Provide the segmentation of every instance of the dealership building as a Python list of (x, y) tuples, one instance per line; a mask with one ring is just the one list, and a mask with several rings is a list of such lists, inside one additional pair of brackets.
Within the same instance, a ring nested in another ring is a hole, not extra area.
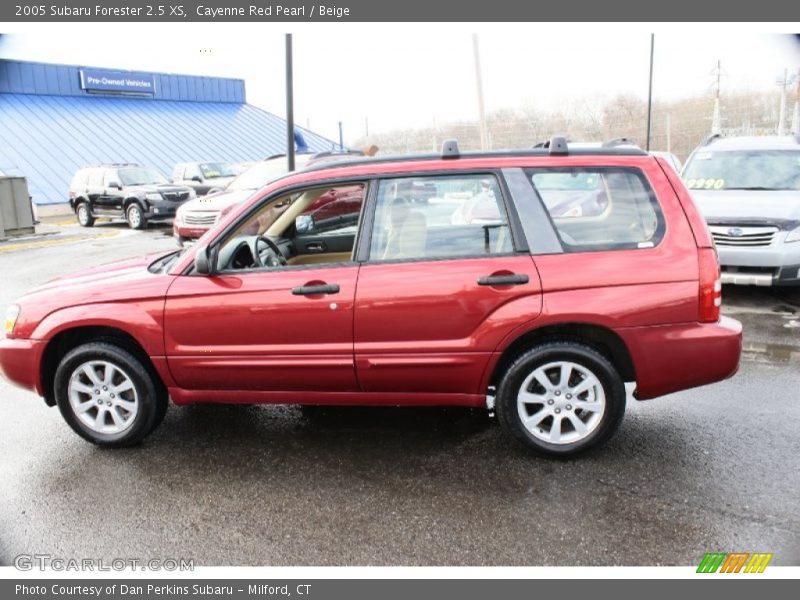
[[(154, 167), (168, 177), (176, 163), (194, 161), (250, 162), (286, 152), (286, 121), (247, 103), (244, 81), (236, 79), (129, 71), (14, 61), (0, 59), (0, 173), (25, 175), (37, 215), (52, 214), (66, 209), (68, 185), (80, 167), (106, 163), (139, 163)], [(298, 127), (295, 137), (307, 145), (309, 151), (328, 151), (336, 147), (335, 142)], [(284, 85), (282, 79), (276, 76), (276, 84)]]

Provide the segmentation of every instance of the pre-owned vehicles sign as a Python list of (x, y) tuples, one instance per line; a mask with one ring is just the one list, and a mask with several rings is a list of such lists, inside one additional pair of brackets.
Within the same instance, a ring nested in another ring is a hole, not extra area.
[(93, 93), (122, 94), (153, 95), (155, 91), (155, 80), (153, 74), (122, 71), (108, 70), (89, 68), (83, 68), (79, 70), (81, 87), (85, 91)]

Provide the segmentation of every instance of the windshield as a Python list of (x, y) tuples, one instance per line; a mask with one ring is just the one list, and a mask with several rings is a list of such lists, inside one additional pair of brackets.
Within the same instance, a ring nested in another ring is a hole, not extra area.
[(224, 162), (210, 162), (208, 163), (203, 163), (199, 164), (199, 168), (202, 173), (203, 177), (207, 179), (225, 177), (232, 177), (236, 175), (236, 172), (231, 164)]
[(688, 189), (711, 190), (800, 190), (800, 151), (786, 150), (752, 150), (748, 151), (701, 151), (696, 153), (684, 171), (683, 178)]
[[(259, 189), (271, 181), (287, 173), (288, 171), (286, 158), (282, 156), (280, 157), (258, 162), (250, 166), (231, 182), (225, 189), (235, 191)], [(296, 169), (300, 169), (307, 163), (311, 155), (296, 155), (295, 160), (295, 165)]]
[(144, 167), (139, 167), (135, 168), (125, 168), (119, 170), (119, 177), (123, 185), (127, 186), (131, 186), (151, 184), (160, 184), (167, 183), (166, 179), (159, 173), (153, 169)]

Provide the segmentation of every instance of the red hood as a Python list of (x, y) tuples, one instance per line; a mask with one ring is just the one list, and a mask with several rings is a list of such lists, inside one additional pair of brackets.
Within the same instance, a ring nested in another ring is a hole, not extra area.
[[(147, 267), (166, 253), (161, 253), (137, 258), (120, 261), (70, 274), (50, 281), (41, 286), (30, 291), (16, 302), (22, 307), (22, 329), (26, 330), (31, 329), (49, 314), (68, 307), (90, 304), (143, 303), (152, 300), (161, 301), (175, 276), (162, 273), (151, 273)], [(32, 331), (19, 331), (20, 335), (30, 334)]]

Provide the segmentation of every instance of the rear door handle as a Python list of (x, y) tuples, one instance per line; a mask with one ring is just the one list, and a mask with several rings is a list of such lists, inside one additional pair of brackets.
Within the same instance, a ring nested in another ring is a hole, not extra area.
[(520, 285), (529, 283), (529, 278), (527, 274), (508, 274), (506, 275), (495, 275), (478, 278), (478, 284), (482, 286)]
[(322, 284), (320, 285), (309, 285), (292, 288), (292, 295), (316, 295), (337, 294), (340, 290), (339, 284)]

